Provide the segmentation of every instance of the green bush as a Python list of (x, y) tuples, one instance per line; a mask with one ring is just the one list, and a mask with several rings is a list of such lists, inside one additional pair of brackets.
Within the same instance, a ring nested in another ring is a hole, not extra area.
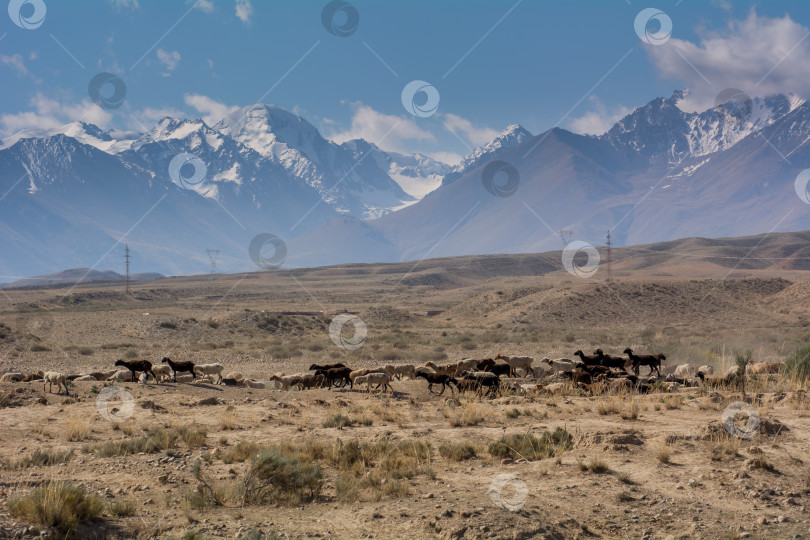
[(253, 458), (242, 482), (243, 503), (249, 505), (270, 502), (280, 502), (299, 503), (314, 499), (319, 495), (323, 485), (323, 475), (321, 467), (310, 458), (302, 455), (285, 455), (274, 449), (261, 452)]
[(80, 487), (64, 482), (49, 482), (38, 487), (25, 495), (18, 495), (10, 497), (8, 504), (8, 508), (11, 515), (46, 527), (55, 527), (67, 537), (75, 535), (76, 528), (79, 523), (93, 519), (101, 515), (104, 505), (102, 499)]
[(528, 460), (542, 459), (553, 456), (558, 452), (569, 450), (573, 448), (572, 435), (564, 429), (558, 427), (554, 432), (544, 431), (539, 439), (528, 433), (518, 433), (505, 436), (490, 445), (488, 451), (492, 456), (499, 457), (524, 458)]
[(800, 381), (805, 381), (810, 379), (810, 345), (806, 345), (801, 347), (785, 360), (783, 373), (785, 377), (794, 378)]

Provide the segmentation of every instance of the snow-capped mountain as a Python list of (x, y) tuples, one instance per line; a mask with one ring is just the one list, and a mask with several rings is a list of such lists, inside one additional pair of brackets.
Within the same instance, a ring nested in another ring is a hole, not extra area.
[[(159, 271), (166, 274), (207, 272), (208, 248), (220, 249), (218, 267), (225, 271), (256, 269), (247, 250), (253, 236), (271, 232), (287, 243), (286, 266), (403, 260), (452, 255), (543, 251), (560, 247), (559, 229), (574, 230), (574, 238), (600, 246), (608, 229), (616, 245), (645, 243), (691, 236), (741, 236), (765, 232), (809, 229), (808, 206), (794, 193), (794, 178), (810, 165), (810, 104), (790, 95), (747, 100), (742, 109), (728, 104), (692, 114), (677, 107), (684, 94), (677, 92), (668, 98), (657, 98), (627, 115), (602, 136), (583, 136), (558, 128), (534, 136), (515, 123), (453, 168), (423, 155), (389, 153), (362, 139), (337, 144), (322, 137), (316, 128), (297, 115), (266, 104), (238, 110), (213, 127), (200, 120), (163, 119), (145, 133), (108, 132), (89, 124), (75, 123), (48, 131), (26, 131), (2, 141), (0, 148), (0, 193), (4, 193), (0, 218), (0, 274), (25, 277), (73, 267), (119, 268), (123, 242), (134, 252), (134, 271)], [(517, 173), (513, 196), (486, 188), (482, 173), (493, 160), (506, 161)], [(176, 165), (180, 155), (194, 160)]]
[(487, 145), (477, 147), (469, 154), (444, 177), (442, 184), (445, 185), (450, 184), (468, 172), (493, 159), (502, 152), (519, 145), (528, 138), (532, 137), (531, 133), (521, 126), (517, 124), (511, 124)]
[[(697, 113), (684, 112), (676, 106), (683, 95), (677, 91), (672, 97), (655, 99), (626, 116), (602, 136), (584, 136), (556, 128), (536, 136), (522, 135), (522, 142), (489, 155), (484, 148), (466, 157), (460, 175), (447, 175), (442, 186), (409, 207), (369, 222), (362, 234), (367, 247), (365, 260), (353, 251), (351, 260), (341, 255), (351, 249), (338, 241), (358, 233), (358, 224), (334, 221), (291, 241), (291, 263), (304, 265), (385, 260), (379, 255), (394, 253), (403, 260), (456, 255), (533, 252), (560, 249), (562, 242), (558, 230), (572, 230), (574, 239), (601, 246), (609, 229), (615, 245), (640, 244), (693, 236), (743, 236), (772, 231), (810, 230), (810, 207), (795, 195), (794, 180), (799, 172), (810, 167), (810, 104), (794, 97), (781, 95), (752, 99), (742, 112), (728, 104)], [(517, 186), (511, 196), (497, 197), (484, 187), (483, 169), (495, 159), (509, 163), (517, 173)], [(327, 234), (331, 241), (319, 252), (314, 246)]]

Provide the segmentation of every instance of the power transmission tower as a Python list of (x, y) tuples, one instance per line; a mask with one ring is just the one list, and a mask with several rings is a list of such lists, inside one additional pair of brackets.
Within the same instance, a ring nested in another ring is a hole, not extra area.
[(126, 276), (126, 280), (125, 291), (128, 296), (130, 293), (130, 262), (131, 260), (130, 251), (127, 244), (125, 244), (125, 256)]
[(607, 281), (612, 281), (612, 269), (611, 265), (612, 261), (611, 256), (612, 258), (612, 248), (611, 235), (608, 229), (606, 241), (607, 259), (606, 264), (607, 262)]
[(216, 261), (219, 254), (221, 250), (215, 249), (206, 249), (209, 257), (211, 268), (209, 281), (214, 281), (217, 273), (216, 265)]
[(574, 230), (566, 229), (562, 229), (558, 232), (563, 242), (565, 248), (566, 247), (567, 247), (569, 240), (573, 235)]

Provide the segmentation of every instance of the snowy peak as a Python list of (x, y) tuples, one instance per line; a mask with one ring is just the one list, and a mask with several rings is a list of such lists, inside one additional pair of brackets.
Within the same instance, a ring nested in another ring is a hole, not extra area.
[(317, 148), (327, 143), (315, 127), (301, 117), (273, 105), (254, 105), (241, 108), (228, 115), (214, 126), (214, 129), (257, 151), (263, 156), (281, 158), (289, 147), (299, 150), (310, 159), (317, 159)]
[(642, 165), (659, 163), (670, 165), (679, 163), (686, 159), (703, 156), (730, 148), (743, 139), (771, 125), (803, 105), (804, 101), (796, 96), (780, 94), (764, 98), (750, 98), (741, 92), (720, 104), (703, 112), (685, 112), (677, 105), (685, 96), (685, 92), (677, 91), (669, 98), (657, 98), (638, 108), (620, 120), (606, 133), (598, 138), (619, 150), (623, 149), (634, 157), (639, 158)]
[(491, 141), (483, 147), (476, 147), (471, 153), (464, 157), (442, 181), (442, 185), (447, 185), (453, 182), (465, 174), (469, 171), (494, 158), (505, 150), (515, 147), (533, 135), (530, 132), (518, 124), (511, 124)]

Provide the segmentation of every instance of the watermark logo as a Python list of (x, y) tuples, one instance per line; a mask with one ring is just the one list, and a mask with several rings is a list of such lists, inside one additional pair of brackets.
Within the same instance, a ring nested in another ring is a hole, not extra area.
[(342, 0), (334, 0), (327, 4), (323, 9), (321, 15), (323, 25), (329, 33), (341, 37), (348, 37), (355, 33), (359, 25), (359, 12), (354, 6)]
[[(668, 15), (659, 9), (653, 8), (647, 8), (640, 11), (635, 18), (634, 25), (635, 31), (639, 38), (645, 43), (652, 45), (661, 45), (665, 43), (670, 39), (673, 27), (672, 21)], [(650, 31), (651, 23), (658, 26), (657, 31)]]
[(134, 409), (134, 400), (131, 394), (124, 389), (116, 386), (109, 386), (102, 389), (96, 400), (96, 408), (100, 415), (107, 420), (116, 423), (124, 422), (132, 416)]
[[(278, 268), (284, 263), (287, 253), (286, 243), (275, 235), (268, 233), (260, 233), (253, 238), (249, 246), (249, 253), (250, 257), (257, 267), (267, 270), (268, 269)], [(273, 250), (271, 255), (265, 251), (268, 246), (272, 246)]]
[(407, 84), (403, 89), (401, 95), (401, 100), (404, 107), (410, 114), (420, 118), (425, 118), (433, 116), (437, 111), (439, 105), (440, 97), (438, 90), (432, 84), (419, 80), (414, 80)]
[(183, 187), (191, 189), (199, 187), (204, 183), (207, 173), (207, 167), (203, 161), (198, 157), (189, 153), (184, 152), (174, 156), (169, 165), (168, 169), (169, 175), (173, 182)]
[(489, 488), (488, 493), (492, 501), (497, 507), (505, 509), (511, 512), (519, 511), (524, 505), (528, 494), (528, 488), (525, 482), (514, 475), (505, 473), (495, 477), (491, 483)]
[[(730, 435), (745, 439), (753, 437), (758, 431), (760, 423), (760, 417), (756, 408), (744, 402), (739, 401), (731, 403), (723, 412), (722, 417), (723, 426)], [(738, 416), (743, 416), (748, 417), (744, 426), (737, 423)]]
[(804, 203), (810, 205), (810, 195), (808, 192), (808, 183), (810, 183), (810, 169), (805, 169), (798, 174), (794, 181), (794, 188), (797, 195)]
[[(576, 277), (585, 278), (590, 278), (597, 272), (600, 262), (600, 256), (597, 250), (592, 245), (582, 241), (575, 241), (568, 244), (562, 252), (562, 262), (564, 267), (568, 272)], [(584, 253), (587, 257), (585, 264), (579, 264), (576, 256)]]
[(716, 96), (714, 106), (722, 115), (735, 122), (744, 123), (750, 119), (753, 109), (753, 102), (752, 98), (740, 90), (733, 88), (726, 88)]
[[(482, 173), (482, 182), (485, 189), (493, 195), (503, 198), (511, 196), (516, 192), (520, 182), (520, 176), (518, 170), (510, 164), (501, 160), (494, 160), (485, 166)], [(495, 181), (504, 178), (506, 181)]]
[(13, 23), (19, 27), (24, 29), (31, 30), (39, 28), (44, 22), (47, 9), (43, 0), (10, 0), (8, 7), (8, 13)]
[(104, 109), (109, 110), (117, 109), (123, 104), (127, 91), (126, 85), (122, 79), (116, 75), (107, 72), (103, 72), (94, 76), (91, 80), (88, 86), (88, 93), (92, 101)]
[[(357, 316), (352, 314), (340, 314), (331, 321), (329, 328), (329, 333), (330, 337), (335, 344), (344, 349), (352, 351), (360, 348), (364, 345), (367, 334), (367, 327), (364, 321)], [(354, 334), (348, 338), (343, 335), (344, 326), (348, 324), (354, 327)]]

